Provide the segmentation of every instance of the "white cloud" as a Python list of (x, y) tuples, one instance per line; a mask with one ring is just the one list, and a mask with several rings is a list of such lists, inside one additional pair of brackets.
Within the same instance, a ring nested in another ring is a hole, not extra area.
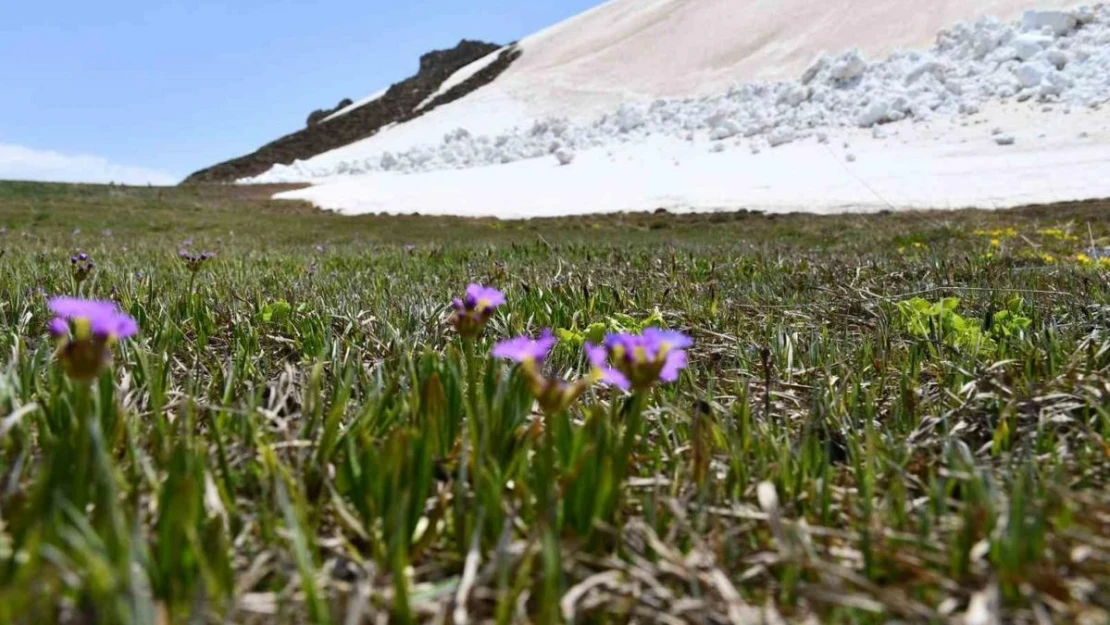
[(110, 183), (141, 185), (172, 185), (178, 183), (180, 178), (163, 171), (119, 164), (99, 156), (78, 154), (72, 155), (46, 150), (38, 150), (19, 145), (0, 143), (0, 180), (27, 180), (65, 182)]

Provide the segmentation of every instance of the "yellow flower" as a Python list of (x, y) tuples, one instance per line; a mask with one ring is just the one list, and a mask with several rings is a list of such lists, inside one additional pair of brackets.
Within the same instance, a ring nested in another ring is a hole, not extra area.
[(927, 249), (927, 245), (921, 242), (913, 242), (913, 247), (917, 249)]
[(1083, 266), (1088, 267), (1094, 264), (1093, 259), (1087, 255), (1083, 253), (1079, 253), (1074, 256), (1074, 259), (1079, 265)]
[(1057, 228), (1050, 228), (1048, 229), (1042, 229), (1038, 231), (1039, 234), (1062, 241), (1074, 241), (1079, 239), (1077, 237)]
[(992, 238), (990, 242), (990, 246), (993, 247), (1001, 247), (1001, 240), (997, 238)]
[(977, 229), (972, 233), (978, 236), (989, 237), (993, 239), (1008, 238), (1012, 238), (1017, 236), (1016, 228), (1010, 227), (1004, 229), (1000, 228), (988, 230), (982, 229)]

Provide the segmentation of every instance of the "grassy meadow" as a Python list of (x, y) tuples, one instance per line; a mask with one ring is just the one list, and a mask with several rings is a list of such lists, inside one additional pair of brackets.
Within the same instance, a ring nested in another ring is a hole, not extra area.
[[(615, 215), (517, 222), (408, 217), (342, 217), (267, 199), (272, 189), (205, 187), (163, 189), (0, 182), (0, 623), (453, 623), (632, 623), (690, 624), (868, 623), (1110, 623), (1110, 257), (1110, 201), (1007, 210), (821, 216), (748, 213)], [(560, 340), (545, 365), (547, 375), (573, 380), (589, 373), (584, 343), (649, 327), (680, 330), (695, 340), (678, 381), (631, 394), (595, 384), (564, 411), (540, 414), (519, 367), (488, 357), (495, 341), (552, 328)], [(58, 294), (112, 300), (139, 323), (139, 335), (116, 346), (114, 366), (88, 384), (70, 380), (55, 361), (46, 300)], [(472, 282), (498, 287), (507, 297), (473, 345), (446, 324), (451, 303)], [(86, 252), (95, 266), (79, 283), (70, 257)], [(191, 271), (178, 250), (216, 254)]]

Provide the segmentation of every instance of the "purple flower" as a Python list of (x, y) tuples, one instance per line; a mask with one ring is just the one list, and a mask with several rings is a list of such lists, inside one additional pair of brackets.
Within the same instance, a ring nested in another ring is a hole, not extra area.
[(60, 327), (56, 322), (60, 320), (68, 324), (72, 323), (77, 329), (75, 335), (80, 341), (90, 337), (84, 336), (91, 334), (91, 338), (114, 340), (129, 338), (137, 334), (138, 327), (134, 319), (119, 310), (115, 303), (108, 301), (86, 300), (69, 297), (57, 297), (49, 300), (49, 307), (57, 318), (50, 323), (52, 332)]
[(494, 357), (507, 359), (523, 364), (540, 365), (556, 342), (550, 329), (545, 329), (538, 340), (523, 336), (503, 341), (496, 344), (492, 352)]
[[(621, 389), (646, 390), (658, 381), (671, 382), (678, 380), (680, 371), (688, 365), (685, 349), (693, 344), (692, 339), (684, 334), (655, 328), (648, 328), (638, 335), (626, 333), (608, 335), (603, 347), (587, 345), (587, 354), (598, 378)], [(611, 359), (612, 367), (607, 364)]]
[(586, 342), (585, 349), (588, 360), (594, 371), (594, 376), (597, 380), (628, 391), (631, 387), (631, 383), (625, 375), (608, 365), (608, 350), (603, 346), (596, 346)]
[(78, 254), (70, 257), (71, 269), (71, 273), (75, 281), (79, 284), (86, 280), (94, 269), (95, 264), (87, 253), (82, 252)]
[(491, 310), (505, 303), (505, 297), (500, 291), (492, 287), (487, 287), (477, 284), (470, 284), (467, 288), (466, 295), (461, 299), (456, 299), (454, 303), (456, 310), (477, 311)]
[(525, 336), (502, 341), (496, 344), (493, 350), (493, 356), (510, 360), (520, 363), (522, 371), (527, 381), (529, 389), (544, 413), (550, 415), (565, 411), (589, 386), (596, 378), (590, 377), (568, 382), (561, 379), (546, 377), (542, 372), (542, 363), (557, 341), (549, 329), (545, 329), (539, 338), (535, 339)]
[(452, 305), (454, 312), (449, 321), (463, 337), (470, 339), (475, 338), (482, 330), (492, 315), (494, 309), (506, 302), (504, 295), (497, 289), (476, 284), (470, 284), (464, 297), (453, 300)]
[(120, 310), (115, 303), (108, 301), (85, 300), (71, 297), (57, 297), (50, 300), (48, 304), (55, 317), (48, 324), (49, 333), (60, 342), (56, 357), (69, 377), (78, 381), (89, 381), (96, 378), (112, 361), (111, 347), (119, 340), (129, 338), (137, 334), (138, 326), (135, 320)]
[(70, 330), (69, 323), (64, 319), (59, 317), (55, 317), (48, 323), (48, 329), (52, 337), (59, 339), (68, 337)]
[(217, 255), (213, 252), (206, 252), (198, 254), (192, 253), (183, 248), (178, 251), (178, 258), (185, 264), (187, 269), (194, 274), (201, 270), (206, 262), (211, 260)]

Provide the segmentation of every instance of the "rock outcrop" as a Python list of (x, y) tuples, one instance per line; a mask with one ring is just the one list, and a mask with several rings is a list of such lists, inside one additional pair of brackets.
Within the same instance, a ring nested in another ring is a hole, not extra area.
[[(314, 156), (349, 144), (373, 135), (386, 126), (411, 120), (440, 106), (456, 100), (493, 81), (520, 56), (520, 51), (513, 45), (505, 47), (478, 41), (463, 40), (454, 48), (429, 52), (421, 57), (417, 74), (392, 86), (379, 98), (342, 115), (325, 121), (328, 116), (350, 104), (350, 100), (343, 100), (335, 109), (314, 111), (309, 117), (305, 128), (280, 138), (251, 153), (193, 173), (182, 183), (225, 183), (263, 173), (275, 164), (287, 164)], [(494, 62), (418, 109), (419, 105), (438, 90), (451, 75), (472, 62), (500, 50), (501, 54)]]

